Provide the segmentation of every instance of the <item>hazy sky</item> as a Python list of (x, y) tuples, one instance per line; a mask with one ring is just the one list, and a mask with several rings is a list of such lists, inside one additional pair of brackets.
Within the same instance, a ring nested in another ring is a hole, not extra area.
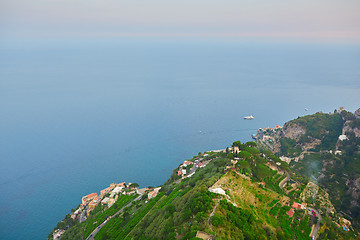
[(360, 0), (228, 0), (117, 0), (0, 0), (0, 35), (11, 37), (64, 37), (99, 36), (227, 36), (272, 37), (322, 39), (342, 39), (360, 42)]

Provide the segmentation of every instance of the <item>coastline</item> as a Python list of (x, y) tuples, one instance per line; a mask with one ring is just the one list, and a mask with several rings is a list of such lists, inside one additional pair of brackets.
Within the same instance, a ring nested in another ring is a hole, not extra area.
[[(130, 183), (122, 182), (120, 183), (111, 183), (108, 187), (101, 190), (98, 196), (96, 192), (86, 195), (81, 198), (81, 202), (76, 209), (72, 209), (70, 214), (66, 215), (72, 219), (81, 223), (86, 221), (88, 217), (95, 208), (99, 206), (105, 206), (105, 210), (111, 208), (117, 201), (121, 195), (133, 196), (137, 197), (120, 209), (115, 214), (108, 218), (97, 227), (86, 239), (88, 240), (92, 240), (99, 230), (112, 218), (121, 213), (124, 208), (130, 206), (135, 201), (137, 201), (147, 194), (147, 199), (150, 200), (156, 197), (161, 190), (161, 187), (165, 182), (157, 188), (150, 187), (144, 188), (137, 188), (140, 186), (136, 183)], [(192, 157), (193, 162), (186, 160), (176, 169), (181, 169), (191, 166), (187, 172), (182, 169), (181, 173), (177, 175), (182, 177), (175, 182), (180, 183), (182, 179), (190, 178), (193, 176), (198, 168), (204, 168), (210, 162), (209, 158), (210, 154), (224, 153), (231, 148), (223, 149), (205, 151), (203, 154)], [(56, 229), (56, 226), (48, 236), (52, 235), (54, 240), (59, 239), (67, 231), (63, 229)]]

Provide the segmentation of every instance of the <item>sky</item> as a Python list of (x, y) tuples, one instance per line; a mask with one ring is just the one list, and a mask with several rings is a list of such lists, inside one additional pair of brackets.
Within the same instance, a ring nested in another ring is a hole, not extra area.
[(273, 38), (287, 38), (331, 40), (340, 40), (360, 42), (360, 0), (294, 0), (290, 1), (280, 0), (170, 0), (33, 0), (0, 0), (0, 38), (69, 37), (136, 36), (162, 36), (199, 37), (203, 36)]

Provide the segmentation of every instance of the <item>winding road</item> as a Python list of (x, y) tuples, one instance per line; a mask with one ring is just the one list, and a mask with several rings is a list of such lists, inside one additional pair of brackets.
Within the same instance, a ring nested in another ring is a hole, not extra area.
[(309, 207), (307, 208), (310, 209), (312, 211), (314, 211), (318, 219), (318, 220), (315, 226), (312, 231), (310, 236), (312, 239), (316, 239), (317, 237), (320, 226), (321, 221), (322, 219), (320, 213), (318, 212), (319, 211), (313, 208)]
[(286, 182), (290, 181), (290, 175), (288, 171), (286, 171), (287, 177), (280, 182), (279, 186), (282, 191), (283, 189), (283, 188)]

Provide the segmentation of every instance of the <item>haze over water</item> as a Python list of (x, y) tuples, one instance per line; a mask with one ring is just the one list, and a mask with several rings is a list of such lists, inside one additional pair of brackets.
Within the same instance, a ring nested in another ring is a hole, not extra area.
[[(235, 140), (249, 141), (258, 128), (283, 124), (288, 120), (319, 111), (332, 112), (341, 106), (352, 112), (360, 107), (360, 45), (285, 43), (252, 43), (225, 39), (209, 40), (161, 39), (149, 38), (141, 40), (127, 38), (92, 41), (88, 40), (47, 42), (34, 42), (24, 45), (0, 44), (0, 233), (1, 239), (45, 239), (49, 233), (62, 218), (80, 203), (82, 196), (94, 192), (98, 192), (113, 182), (137, 182), (142, 187), (161, 185), (182, 161), (206, 150), (226, 148)], [(247, 121), (242, 118), (251, 114), (255, 120)]]

